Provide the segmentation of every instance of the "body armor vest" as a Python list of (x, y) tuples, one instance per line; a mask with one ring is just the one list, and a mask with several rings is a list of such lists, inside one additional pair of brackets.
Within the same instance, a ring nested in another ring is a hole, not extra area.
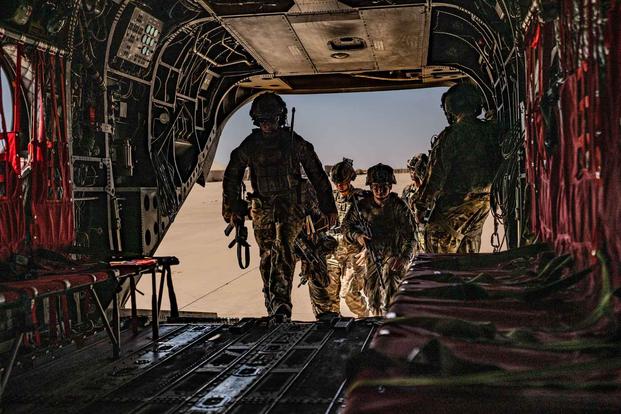
[(256, 138), (258, 145), (257, 145), (252, 158), (249, 164), (252, 186), (257, 196), (264, 199), (268, 199), (275, 196), (284, 196), (292, 194), (299, 198), (299, 190), (302, 180), (300, 162), (291, 146), (291, 139), (286, 131), (281, 130), (279, 137), (264, 138), (258, 132)]

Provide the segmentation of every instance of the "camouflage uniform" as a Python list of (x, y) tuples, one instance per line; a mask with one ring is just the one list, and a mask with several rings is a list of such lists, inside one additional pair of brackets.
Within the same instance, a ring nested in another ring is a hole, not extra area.
[(414, 253), (425, 252), (424, 228), (424, 224), (417, 221), (417, 209), (416, 204), (419, 200), (421, 195), (421, 184), (426, 174), (428, 163), (428, 154), (418, 153), (408, 160), (407, 167), (413, 182), (404, 188), (401, 197), (402, 199), (410, 209), (416, 222), (417, 230), (417, 245)]
[(490, 194), (491, 184), (499, 166), (500, 156), (494, 128), (491, 124), (472, 116), (462, 118), (443, 130), (432, 149), (427, 176), (423, 184), (421, 199), (417, 204), (418, 212), (434, 208), (425, 229), (426, 251), (434, 253), (474, 253), (480, 250), (482, 228), (490, 209)]
[[(345, 238), (343, 232), (337, 232), (335, 236), (339, 244), (335, 252), (327, 258), (328, 270), (330, 277), (330, 283), (329, 290), (333, 305), (334, 311), (338, 312), (340, 308), (340, 298), (343, 297), (350, 310), (358, 317), (364, 317), (368, 316), (368, 307), (363, 292), (363, 282), (364, 268), (356, 264), (355, 255), (361, 251), (361, 247), (356, 242), (352, 243)], [(337, 206), (339, 223), (343, 223), (344, 219), (354, 200), (359, 201), (365, 193), (364, 190), (351, 187), (350, 194), (346, 197), (342, 196), (338, 191), (334, 191), (334, 196)]]
[(291, 312), (291, 291), (295, 260), (293, 252), (293, 244), (303, 226), (305, 214), (301, 185), (303, 181), (300, 164), (316, 190), (320, 209), (325, 214), (335, 214), (336, 208), (331, 192), (331, 186), (312, 145), (296, 134), (292, 136), (288, 128), (279, 128), (273, 136), (264, 137), (259, 129), (255, 129), (231, 154), (231, 159), (225, 171), (223, 181), (223, 217), (228, 221), (233, 213), (243, 212), (240, 188), (246, 167), (250, 169), (250, 178), (253, 191), (251, 214), (255, 236), (260, 250), (260, 269), (264, 287), (265, 305), (269, 314)]
[[(414, 218), (418, 217), (417, 216), (417, 209), (416, 204), (420, 198), (421, 192), (421, 187), (416, 185), (417, 184), (413, 183), (405, 187), (402, 193), (401, 198), (406, 204), (410, 210)], [(414, 254), (419, 253), (426, 252), (425, 245), (424, 229), (424, 225), (416, 223), (417, 231), (416, 245), (414, 249)]]
[(326, 286), (322, 286), (318, 279), (313, 274), (308, 263), (302, 260), (301, 265), (301, 276), (307, 280), (312, 309), (315, 317), (330, 312), (339, 313), (339, 308), (334, 309), (332, 298), (332, 293), (329, 289), (330, 285)]
[(401, 198), (412, 211), (415, 212), (416, 208), (415, 204), (419, 197), (419, 193), (420, 187), (414, 183), (405, 186), (402, 192)]
[[(368, 254), (364, 282), (363, 291), (368, 300), (369, 311), (376, 316), (384, 313), (404, 275), (414, 247), (416, 235), (414, 220), (409, 209), (396, 193), (390, 193), (385, 202), (382, 206), (378, 205), (370, 192), (365, 192), (365, 196), (358, 204), (358, 209), (350, 208), (344, 218), (342, 226), (346, 240), (351, 243), (357, 243), (356, 239), (359, 235), (364, 233), (359, 217), (368, 223), (372, 235), (371, 242), (373, 247), (382, 259), (381, 275), (386, 289), (381, 289), (381, 284), (377, 274), (371, 274), (368, 270), (374, 267)], [(397, 260), (401, 260), (404, 264), (400, 269), (391, 269)]]
[[(329, 276), (327, 262), (325, 276), (329, 279), (324, 283), (322, 276), (318, 275), (311, 265), (301, 257), (297, 258), (301, 260), (301, 269), (300, 276), (302, 284), (307, 283), (313, 312), (316, 317), (329, 312), (339, 313), (338, 301), (335, 306), (334, 296), (338, 296), (338, 292), (335, 293), (333, 284)], [(323, 216), (322, 215), (318, 204), (316, 193), (311, 185), (307, 182), (304, 186), (304, 190), (306, 206), (306, 215), (311, 218), (316, 229)], [(316, 245), (314, 251), (320, 259), (326, 262), (326, 255), (321, 250), (321, 240), (327, 236), (327, 232), (324, 230), (312, 235), (315, 240), (311, 243)], [(307, 238), (304, 228), (297, 239)]]

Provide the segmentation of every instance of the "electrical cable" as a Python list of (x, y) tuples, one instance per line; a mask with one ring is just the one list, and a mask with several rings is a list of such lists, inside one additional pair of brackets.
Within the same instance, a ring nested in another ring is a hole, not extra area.
[(258, 265), (249, 269), (225, 283), (220, 285), (213, 289), (207, 292), (198, 298), (187, 304), (179, 308), (180, 311), (199, 301), (203, 299), (207, 296), (227, 286), (245, 276), (258, 269), (259, 267)]

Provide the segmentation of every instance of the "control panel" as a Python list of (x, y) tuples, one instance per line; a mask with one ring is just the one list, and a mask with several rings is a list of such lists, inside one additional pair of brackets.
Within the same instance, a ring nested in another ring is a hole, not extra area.
[(129, 23), (118, 51), (117, 56), (132, 63), (144, 68), (148, 67), (151, 61), (163, 28), (163, 23), (161, 21), (140, 8), (136, 7), (133, 12), (131, 19)]

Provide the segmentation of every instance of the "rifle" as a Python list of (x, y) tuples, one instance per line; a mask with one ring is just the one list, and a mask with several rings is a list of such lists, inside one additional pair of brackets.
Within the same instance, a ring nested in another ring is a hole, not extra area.
[(292, 142), (293, 144), (294, 131), (295, 113), (296, 110), (295, 107), (293, 107), (291, 113), (290, 135), (291, 144)]
[[(294, 252), (299, 258), (307, 263), (309, 267), (309, 274), (316, 275), (318, 284), (322, 287), (328, 286), (329, 280), (328, 270), (325, 255), (318, 252), (319, 246), (308, 238), (304, 231), (303, 233), (302, 231), (294, 243)], [(300, 285), (304, 284), (308, 281), (303, 276)]]
[(359, 227), (363, 234), (370, 239), (365, 240), (365, 245), (366, 251), (370, 258), (371, 268), (369, 270), (371, 275), (375, 274), (379, 280), (381, 288), (385, 290), (385, 283), (383, 277), (383, 259), (382, 257), (373, 246), (372, 237), (372, 231), (369, 222), (363, 218), (359, 209), (355, 196), (352, 201), (352, 205), (356, 216), (356, 220)]

